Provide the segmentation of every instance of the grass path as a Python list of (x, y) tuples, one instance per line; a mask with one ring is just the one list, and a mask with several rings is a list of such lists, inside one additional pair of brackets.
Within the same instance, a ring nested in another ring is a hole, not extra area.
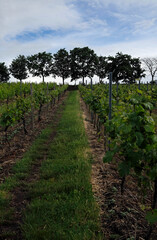
[[(27, 181), (28, 177), (26, 178), (23, 171), (17, 165), (16, 171), (19, 177), (18, 186), (22, 183), (27, 191), (27, 197), (29, 201), (24, 212), (23, 220), (21, 225), (22, 233), (22, 239), (29, 240), (98, 240), (102, 239), (101, 235), (99, 232), (100, 228), (99, 223), (98, 209), (93, 196), (90, 180), (91, 176), (91, 165), (92, 161), (87, 139), (85, 132), (79, 104), (79, 96), (77, 91), (72, 91), (66, 101), (64, 110), (56, 131), (57, 133), (53, 141), (37, 142), (38, 150), (36, 159), (38, 159), (44, 148), (46, 147), (47, 151), (44, 161), (42, 161), (38, 170), (38, 176), (32, 181)], [(46, 129), (44, 137), (48, 134)]]

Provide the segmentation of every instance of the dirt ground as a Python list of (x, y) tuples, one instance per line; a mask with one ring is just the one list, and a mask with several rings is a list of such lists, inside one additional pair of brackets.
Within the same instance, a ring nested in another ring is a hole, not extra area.
[[(81, 105), (83, 112), (84, 123), (90, 146), (94, 160), (92, 168), (92, 179), (91, 179), (94, 195), (100, 209), (100, 215), (101, 227), (104, 237), (104, 239), (109, 240), (113, 239), (122, 240), (146, 240), (148, 232), (150, 227), (145, 219), (146, 212), (145, 212), (142, 207), (144, 203), (148, 208), (151, 204), (152, 193), (150, 191), (147, 197), (143, 198), (138, 187), (136, 179), (130, 176), (127, 177), (124, 187), (124, 192), (122, 197), (120, 188), (121, 180), (117, 171), (116, 163), (114, 164), (103, 163), (103, 158), (105, 154), (104, 146), (104, 142), (103, 138), (98, 136), (97, 132), (93, 125), (91, 121), (91, 112), (90, 114), (89, 109), (81, 99)], [(150, 239), (157, 240), (157, 226), (153, 226), (153, 231)]]

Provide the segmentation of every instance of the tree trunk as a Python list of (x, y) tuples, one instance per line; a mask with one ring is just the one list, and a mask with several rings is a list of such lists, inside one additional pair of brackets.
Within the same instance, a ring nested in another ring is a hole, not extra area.
[(152, 75), (152, 79), (151, 83), (153, 84), (154, 80), (154, 74)]
[(64, 77), (62, 77), (63, 81), (63, 86), (64, 84)]
[(42, 75), (43, 81), (44, 84), (44, 75)]
[(84, 76), (83, 78), (83, 86), (84, 84)]

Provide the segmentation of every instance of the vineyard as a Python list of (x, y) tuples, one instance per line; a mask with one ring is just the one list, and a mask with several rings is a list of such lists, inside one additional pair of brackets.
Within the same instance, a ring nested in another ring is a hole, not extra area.
[(28, 84), (14, 83), (6, 84), (5, 83), (1, 85), (0, 92), (0, 100), (1, 104), (0, 115), (0, 125), (2, 136), (0, 137), (2, 146), (6, 141), (9, 145), (9, 140), (13, 137), (14, 133), (11, 129), (11, 134), (8, 133), (9, 129), (15, 127), (15, 132), (19, 131), (18, 130), (18, 125), (22, 122), (24, 134), (26, 135), (28, 133), (26, 128), (27, 122), (28, 119), (28, 124), (31, 124), (32, 130), (34, 126), (34, 121), (37, 114), (38, 118), (38, 123), (41, 119), (41, 112), (44, 105), (47, 104), (47, 109), (49, 106), (51, 107), (55, 104), (56, 100), (60, 98), (61, 94), (67, 89), (67, 86), (58, 87), (56, 84)]
[(15, 159), (19, 159), (26, 150), (31, 144), (32, 140), (37, 136), (50, 120), (54, 111), (58, 104), (60, 99), (66, 90), (67, 86), (60, 87), (55, 84), (33, 84), (7, 83), (3, 83), (0, 90), (1, 96), (0, 100), (1, 104), (0, 115), (0, 149), (1, 169), (0, 178), (3, 183), (5, 176), (9, 175), (10, 168), (14, 162)]
[[(79, 85), (79, 91), (68, 91), (68, 85), (59, 86), (54, 83), (31, 84), (25, 83), (2, 83), (0, 87), (0, 202), (0, 239), (4, 240), (25, 239), (29, 240), (70, 239), (76, 240), (95, 239), (144, 240), (157, 239), (157, 140), (156, 134), (157, 130), (157, 87), (143, 84), (139, 85), (133, 84), (113, 84), (111, 88), (108, 84), (84, 85)], [(91, 146), (93, 154), (98, 148), (100, 153), (96, 157), (89, 151), (90, 137), (95, 140)], [(91, 181), (91, 161), (94, 165), (95, 158), (99, 163), (95, 165), (95, 169)], [(82, 111), (84, 115), (85, 133), (82, 116)], [(96, 187), (92, 187), (90, 182), (94, 183)], [(94, 191), (94, 198), (91, 187)]]
[[(107, 165), (110, 164), (116, 168), (119, 174), (119, 187), (117, 184), (113, 187), (115, 192), (120, 191), (119, 201), (125, 201), (126, 206), (126, 196), (123, 198), (124, 193), (127, 192), (128, 180), (131, 175), (132, 179), (129, 183), (133, 185), (140, 193), (143, 198), (140, 207), (146, 219), (150, 225), (145, 226), (143, 231), (141, 226), (135, 230), (135, 226), (131, 226), (131, 218), (130, 221), (130, 232), (136, 231), (136, 237), (126, 239), (151, 239), (151, 234), (156, 227), (157, 217), (156, 203), (157, 201), (157, 147), (156, 124), (156, 112), (157, 90), (154, 86), (154, 89), (147, 85), (135, 86), (137, 85), (115, 85), (112, 86), (112, 113), (109, 104), (109, 85), (98, 85), (86, 87), (80, 86), (80, 90), (82, 98), (86, 104), (90, 111), (92, 121), (97, 131), (97, 134), (104, 138), (104, 144), (105, 152), (103, 160)], [(117, 219), (117, 211), (115, 198), (109, 199), (111, 207), (108, 211), (113, 219)], [(126, 208), (122, 212), (125, 221), (127, 222), (127, 215), (129, 216), (130, 207)], [(113, 239), (122, 239), (118, 233)], [(141, 218), (138, 223), (136, 218), (136, 225), (141, 224)], [(120, 225), (116, 232), (120, 232)], [(136, 185), (134, 186), (134, 179), (136, 180)], [(128, 192), (128, 199), (130, 196)], [(138, 218), (138, 213), (136, 217)]]

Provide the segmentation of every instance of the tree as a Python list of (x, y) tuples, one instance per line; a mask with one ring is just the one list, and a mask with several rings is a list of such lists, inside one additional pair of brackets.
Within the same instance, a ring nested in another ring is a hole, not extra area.
[(152, 84), (154, 82), (154, 78), (157, 71), (157, 58), (152, 58), (146, 57), (148, 58), (143, 58), (142, 61), (143, 62), (145, 67), (148, 72), (149, 70), (149, 72), (151, 75), (152, 80), (151, 78)]
[(1, 64), (0, 62), (0, 82), (7, 82), (9, 80), (10, 76), (9, 77), (10, 73), (9, 75), (9, 70), (3, 61)]
[(72, 81), (77, 79), (82, 78), (83, 80), (83, 85), (84, 83), (85, 76), (86, 77), (92, 78), (94, 76), (96, 69), (96, 65), (97, 57), (93, 50), (92, 50), (87, 47), (82, 47), (84, 48), (74, 48), (74, 49), (70, 51), (71, 61), (71, 75)]
[(42, 53), (39, 52), (38, 54), (32, 55), (28, 57), (27, 58), (27, 64), (29, 71), (33, 76), (37, 76), (42, 77), (44, 83), (44, 79), (47, 75), (48, 77), (52, 72), (53, 61), (53, 57), (52, 57), (51, 53), (42, 52)]
[(64, 86), (64, 80), (70, 76), (70, 56), (69, 54), (65, 49), (64, 47), (63, 49), (61, 49), (55, 54), (54, 55), (54, 63), (53, 67), (54, 71), (54, 74), (60, 77), (62, 77), (63, 83)]
[(111, 56), (108, 57), (107, 62), (106, 70), (109, 74), (109, 72), (113, 72), (113, 82), (118, 82), (121, 80), (124, 82), (135, 83), (135, 80), (138, 78), (144, 77), (145, 76), (144, 71), (146, 71), (141, 68), (141, 63), (139, 59), (140, 58), (132, 58), (130, 55), (121, 53), (118, 52), (115, 57)]
[(19, 55), (15, 60), (14, 58), (9, 68), (10, 71), (13, 76), (14, 77), (19, 80), (21, 81), (27, 78), (28, 77), (27, 70), (27, 61), (24, 55)]
[(141, 78), (146, 76), (145, 72), (144, 74), (145, 70), (141, 68), (141, 62), (139, 58), (132, 58), (130, 63), (131, 67), (130, 75), (128, 77), (129, 82), (131, 83), (135, 83), (136, 78), (137, 79), (141, 79)]
[(99, 79), (100, 84), (102, 81), (106, 76), (106, 70), (107, 62), (107, 58), (103, 56), (99, 56), (100, 57), (97, 57), (96, 71), (96, 75), (100, 78)]

